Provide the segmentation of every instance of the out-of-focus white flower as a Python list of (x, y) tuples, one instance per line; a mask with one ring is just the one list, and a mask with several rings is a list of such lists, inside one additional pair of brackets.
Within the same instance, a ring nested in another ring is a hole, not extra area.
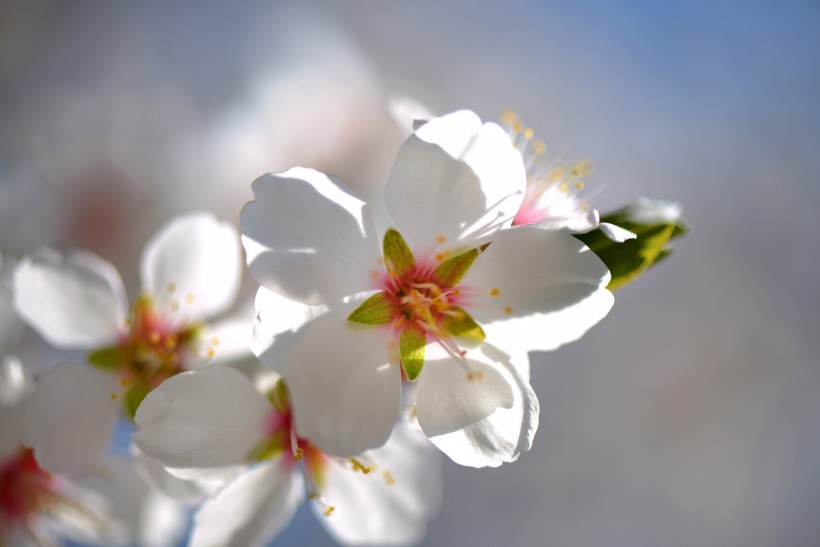
[(228, 310), (237, 295), (241, 271), (241, 250), (235, 228), (205, 213), (195, 213), (172, 220), (146, 246), (140, 263), (143, 292), (128, 314), (126, 295), (115, 267), (91, 253), (75, 252), (62, 256), (50, 250), (22, 260), (15, 273), (15, 306), (23, 319), (53, 345), (63, 348), (95, 348), (88, 357), (92, 367), (64, 363), (42, 376), (33, 394), (27, 418), (26, 444), (33, 448), (39, 465), (56, 473), (86, 468), (107, 445), (113, 424), (123, 404), (131, 416), (145, 394), (171, 375), (212, 361), (223, 354), (230, 357), (247, 350), (250, 334), (239, 336), (232, 320), (208, 327), (203, 320)]
[[(537, 399), (510, 357), (531, 350), (549, 350), (576, 339), (609, 312), (613, 297), (605, 288), (610, 275), (599, 259), (569, 234), (523, 226), (508, 230), (525, 194), (526, 178), (521, 158), (502, 127), (483, 123), (473, 112), (462, 111), (429, 121), (412, 135), (400, 149), (385, 189), (385, 205), (397, 227), (385, 231), (382, 254), (368, 207), (341, 182), (311, 169), (295, 168), (280, 175), (267, 175), (254, 182), (255, 199), (242, 210), (241, 225), (250, 269), (265, 288), (305, 305), (327, 306), (326, 312), (298, 329), (260, 326), (258, 330), (275, 334), (255, 342), (255, 351), (265, 362), (281, 372), (293, 394), (295, 421), (300, 434), (326, 451), (344, 457), (383, 445), (399, 416), (402, 378), (418, 382), (417, 417), (422, 430), (457, 463), (479, 467), (511, 461), (530, 448), (537, 422)], [(279, 321), (276, 308), (262, 308), (257, 300), (258, 321)], [(290, 353), (273, 349), (281, 358), (271, 359), (266, 348), (275, 339), (293, 348)]]
[(139, 429), (132, 438), (140, 449), (169, 467), (170, 472), (188, 478), (218, 477), (237, 469), (243, 471), (203, 505), (195, 517), (191, 546), (265, 545), (286, 526), (304, 498), (304, 482), (316, 512), (325, 528), (338, 542), (352, 544), (407, 545), (422, 539), (428, 520), (438, 512), (441, 498), (440, 460), (426, 439), (400, 425), (383, 448), (355, 457), (343, 459), (330, 456), (299, 435), (294, 426), (288, 390), (280, 381), (264, 396), (246, 376), (229, 367), (212, 367), (175, 376), (148, 395), (135, 416)]
[(660, 223), (675, 224), (681, 220), (682, 210), (682, 205), (678, 202), (663, 200), (650, 199), (645, 197), (639, 197), (636, 201), (625, 208), (622, 212), (632, 222), (643, 224), (653, 224)]
[(0, 253), (0, 355), (8, 354), (13, 352), (15, 346), (23, 334), (24, 326), (13, 307), (12, 279), (15, 263), (11, 258)]
[(148, 545), (155, 546), (174, 545), (179, 539), (184, 527), (184, 515), (168, 500), (149, 490), (125, 461), (108, 457), (87, 473), (74, 477), (53, 475), (39, 466), (31, 449), (23, 446), (25, 405), (33, 387), (31, 381), (17, 359), (4, 355), (0, 369), (0, 542), (4, 545), (58, 545), (60, 538), (100, 545)]

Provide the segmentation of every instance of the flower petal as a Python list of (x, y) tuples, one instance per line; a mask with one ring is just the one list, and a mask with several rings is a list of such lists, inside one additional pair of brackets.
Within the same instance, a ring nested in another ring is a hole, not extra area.
[(467, 309), (484, 329), (488, 341), (510, 351), (551, 350), (579, 338), (607, 314), (613, 303), (613, 295), (605, 288), (611, 276), (603, 263), (579, 241), (569, 234), (526, 226), (500, 232), (493, 242), (476, 261), (463, 282), (476, 295)]
[(362, 326), (348, 322), (346, 318), (355, 307), (355, 303), (331, 311), (303, 327), (305, 331), (291, 355), (283, 375), (291, 392), (296, 428), (300, 437), (306, 438), (324, 451), (342, 457), (352, 456), (385, 443), (400, 414), (401, 378), (399, 362), (390, 362), (388, 347), (391, 334), (390, 327)]
[(528, 382), (502, 352), (486, 343), (479, 348), (471, 351), (468, 360), (473, 379), (469, 380), (464, 368), (449, 359), (428, 362), (419, 382), (417, 398), (417, 415), (420, 426), (434, 444), (458, 464), (474, 467), (496, 466), (516, 460), (521, 452), (529, 450), (538, 424), (538, 400)]
[(248, 265), (260, 284), (288, 298), (312, 305), (329, 303), (368, 288), (370, 271), (379, 265), (379, 250), (370, 213), (365, 203), (353, 195), (341, 181), (310, 169), (294, 168), (280, 175), (266, 175), (256, 180), (253, 185), (255, 200), (246, 204), (241, 214), (241, 224)]
[(241, 475), (225, 487), (218, 495), (206, 502), (195, 516), (190, 546), (195, 547), (223, 546), (227, 545), (260, 546), (268, 544), (290, 521), (304, 498), (304, 489), (300, 474), (294, 471), (293, 463), (281, 458), (271, 462), (260, 465)]
[(288, 299), (264, 287), (260, 287), (256, 296), (256, 318), (253, 328), (253, 340), (251, 346), (251, 350), (261, 361), (274, 370), (281, 372), (289, 354), (295, 345), (301, 338), (305, 331), (300, 329), (301, 326), (327, 312), (327, 306), (312, 306)]
[(171, 474), (167, 470), (158, 459), (149, 457), (141, 451), (133, 442), (129, 448), (130, 453), (136, 468), (146, 482), (163, 495), (179, 503), (189, 505), (197, 504), (210, 494), (215, 492), (220, 485), (220, 481), (186, 480)]
[(113, 265), (91, 253), (76, 251), (63, 256), (54, 251), (46, 249), (34, 255), (23, 258), (15, 271), (14, 280), (15, 305), (20, 316), (49, 343), (60, 348), (87, 348), (109, 344), (115, 340), (119, 329), (123, 327), (127, 311), (127, 300), (121, 279)]
[(314, 512), (321, 523), (339, 544), (411, 545), (420, 541), (425, 535), (427, 523), (440, 509), (442, 493), (441, 459), (437, 451), (423, 435), (400, 424), (383, 447), (366, 453), (365, 457), (373, 470), (365, 475), (335, 461), (329, 462), (321, 495), (335, 508), (331, 516), (324, 516), (319, 505), (313, 504)]
[(604, 222), (599, 224), (599, 228), (606, 237), (617, 243), (621, 243), (628, 240), (637, 238), (637, 234), (613, 224)]
[(510, 225), (522, 202), (526, 185), (526, 176), (521, 155), (513, 146), (506, 132), (495, 124), (483, 124), (473, 112), (460, 111), (428, 121), (402, 144), (385, 189), (385, 201), (388, 211), (413, 250), (420, 257), (433, 252), (435, 243), (442, 245), (434, 251), (473, 248), (477, 240)]
[[(107, 453), (90, 473), (86, 473), (74, 480), (74, 484), (88, 489), (101, 495), (105, 501), (106, 512), (104, 525), (101, 531), (111, 529), (108, 533), (119, 531), (121, 545), (131, 545), (172, 546), (178, 544), (186, 528), (186, 516), (183, 508), (150, 487), (141, 478), (131, 461)], [(114, 544), (114, 537), (101, 537), (96, 541), (105, 544)]]
[(23, 443), (34, 449), (38, 465), (51, 472), (60, 473), (78, 472), (93, 465), (99, 454), (107, 448), (121, 404), (120, 393), (122, 389), (115, 375), (85, 366), (72, 364), (63, 364), (53, 369), (41, 377), (27, 402), (25, 429)]
[(179, 374), (168, 379), (146, 397), (138, 409), (135, 420), (140, 429), (131, 437), (138, 448), (150, 457), (157, 458), (176, 475), (185, 478), (205, 478), (229, 475), (247, 462), (247, 456), (264, 436), (266, 423), (272, 408), (267, 399), (255, 390), (253, 385), (244, 375), (230, 367), (216, 365), (204, 369)]
[(24, 428), (24, 402), (26, 397), (30, 392), (33, 385), (20, 361), (15, 356), (7, 355), (1, 357), (0, 364), (0, 461), (4, 461), (8, 457), (18, 452), (21, 446)]
[(231, 223), (218, 221), (211, 213), (198, 212), (177, 217), (169, 222), (146, 244), (141, 259), (141, 280), (144, 291), (154, 297), (160, 308), (170, 315), (180, 316), (185, 320), (206, 318), (226, 311), (235, 300), (241, 282), (242, 264), (240, 243), (236, 229)]

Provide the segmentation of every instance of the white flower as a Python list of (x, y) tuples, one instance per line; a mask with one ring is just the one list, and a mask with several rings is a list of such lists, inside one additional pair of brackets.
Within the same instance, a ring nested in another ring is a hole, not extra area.
[(286, 526), (304, 498), (305, 483), (319, 519), (336, 541), (353, 544), (406, 545), (421, 540), (428, 520), (438, 512), (441, 494), (440, 461), (426, 440), (399, 426), (385, 447), (360, 457), (341, 459), (327, 455), (297, 433), (293, 423), (288, 391), (280, 381), (265, 397), (246, 376), (231, 368), (218, 366), (177, 375), (149, 394), (136, 414), (138, 429), (133, 438), (140, 450), (164, 463), (172, 473), (188, 478), (217, 477), (237, 469), (243, 470), (217, 494), (205, 502), (195, 517), (191, 546), (265, 545)]
[(126, 295), (118, 273), (111, 264), (87, 252), (75, 252), (62, 256), (50, 250), (22, 260), (15, 273), (15, 305), (22, 318), (50, 343), (61, 348), (93, 348), (88, 358), (93, 367), (64, 364), (43, 375), (32, 395), (25, 442), (34, 449), (38, 463), (49, 471), (64, 472), (85, 468), (107, 446), (112, 426), (123, 406), (132, 415), (144, 395), (169, 376), (207, 362), (222, 354), (233, 355), (238, 347), (247, 350), (246, 336), (237, 337), (232, 321), (208, 328), (202, 320), (225, 311), (234, 301), (239, 286), (241, 270), (241, 250), (235, 228), (202, 212), (177, 218), (168, 224), (146, 245), (141, 262), (142, 293), (128, 314)]
[(24, 429), (24, 408), (33, 387), (23, 368), (15, 358), (5, 355), (0, 366), (0, 542), (4, 545), (57, 545), (58, 538), (103, 545), (173, 545), (180, 539), (184, 524), (184, 515), (167, 500), (151, 492), (139, 479), (129, 464), (113, 457), (107, 458), (88, 473), (75, 477), (53, 475), (40, 467), (34, 457), (33, 451), (22, 444)]
[(322, 313), (298, 329), (282, 320), (276, 307), (257, 300), (258, 332), (254, 350), (262, 360), (282, 373), (293, 395), (295, 420), (299, 433), (328, 452), (345, 457), (385, 443), (400, 413), (402, 377), (418, 383), (417, 413), (419, 424), (432, 441), (457, 462), (474, 466), (498, 465), (513, 460), (530, 447), (537, 422), (537, 400), (517, 365), (525, 351), (553, 349), (579, 337), (609, 311), (613, 298), (605, 288), (610, 275), (604, 266), (584, 245), (568, 234), (526, 227), (509, 228), (524, 196), (526, 178), (521, 158), (503, 129), (494, 124), (484, 124), (471, 112), (461, 111), (425, 123), (400, 149), (385, 190), (385, 205), (395, 223), (381, 238), (375, 233), (367, 205), (336, 179), (308, 169), (294, 168), (280, 175), (267, 175), (254, 182), (255, 199), (242, 210), (241, 224), (250, 270), (265, 288), (304, 305), (324, 306)]
[(506, 111), (502, 116), (502, 121), (517, 149), (521, 152), (527, 172), (527, 187), (525, 196), (520, 208), (515, 217), (513, 225), (525, 225), (530, 224), (549, 229), (563, 229), (576, 233), (582, 233), (595, 229), (599, 222), (599, 213), (578, 195), (585, 185), (583, 179), (591, 173), (591, 163), (587, 161), (580, 161), (568, 166), (564, 161), (546, 156), (546, 146), (543, 141), (534, 138), (534, 131), (530, 128), (525, 128), (514, 112)]

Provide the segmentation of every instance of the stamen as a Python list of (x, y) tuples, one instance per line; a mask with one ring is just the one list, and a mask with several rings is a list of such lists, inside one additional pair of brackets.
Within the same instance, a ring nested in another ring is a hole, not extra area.
[(298, 437), (297, 439), (295, 428), (291, 428), (290, 431), (291, 448), (293, 456), (292, 457), (293, 461), (298, 461), (302, 459), (304, 453), (303, 449), (298, 446)]

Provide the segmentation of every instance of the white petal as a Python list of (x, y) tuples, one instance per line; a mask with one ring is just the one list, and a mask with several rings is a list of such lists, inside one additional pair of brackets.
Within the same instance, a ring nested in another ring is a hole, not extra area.
[(219, 221), (211, 213), (199, 212), (178, 217), (166, 224), (146, 245), (141, 258), (141, 280), (144, 291), (155, 298), (159, 306), (168, 313), (173, 313), (185, 319), (201, 319), (226, 311), (235, 300), (241, 282), (242, 264), (240, 243), (236, 229), (231, 223)]
[(199, 338), (198, 347), (198, 357), (193, 357), (185, 363), (189, 369), (195, 369), (205, 365), (210, 365), (218, 363), (226, 363), (251, 358), (252, 327), (254, 319), (254, 310), (251, 302), (245, 302), (234, 310), (227, 316), (206, 325)]
[(305, 331), (299, 329), (302, 325), (326, 313), (328, 308), (324, 306), (311, 306), (283, 297), (261, 286), (256, 294), (256, 318), (253, 328), (253, 338), (251, 349), (260, 360), (274, 370), (280, 371), (287, 361), (287, 357), (301, 338)]
[(450, 360), (433, 360), (426, 363), (419, 382), (417, 402), (417, 413), (419, 424), (435, 445), (458, 464), (474, 467), (496, 466), (516, 460), (521, 452), (529, 450), (537, 428), (539, 407), (537, 399), (527, 380), (519, 373), (509, 360), (504, 360), (504, 354), (486, 343), (480, 348), (471, 351), (468, 360), (473, 373), (483, 373), (483, 379), (468, 380), (464, 369)]
[(424, 436), (403, 426), (398, 426), (384, 447), (365, 453), (366, 461), (372, 465), (372, 471), (366, 475), (334, 461), (328, 463), (325, 483), (321, 488), (322, 497), (336, 508), (330, 516), (325, 516), (320, 505), (312, 505), (317, 517), (332, 537), (341, 544), (411, 545), (421, 541), (425, 534), (427, 523), (440, 509), (442, 493), (441, 459), (437, 451)]
[(99, 454), (107, 448), (121, 404), (121, 388), (116, 375), (81, 365), (63, 364), (53, 369), (41, 377), (27, 402), (24, 444), (34, 449), (36, 459), (41, 467), (51, 472), (60, 473), (76, 472), (90, 467), (96, 460)]
[(532, 225), (539, 228), (553, 230), (564, 230), (573, 233), (586, 233), (600, 226), (598, 210), (582, 207), (580, 204), (569, 211), (557, 216), (548, 216), (544, 219)]
[(605, 288), (611, 276), (603, 263), (582, 243), (569, 234), (523, 226), (499, 233), (493, 242), (474, 263), (462, 284), (478, 294), (467, 309), (484, 329), (488, 341), (508, 351), (552, 350), (564, 344), (576, 340), (606, 315), (613, 304), (613, 295)]
[(177, 545), (185, 529), (186, 520), (184, 509), (167, 498), (151, 489), (140, 477), (131, 461), (111, 455), (105, 455), (92, 471), (75, 479), (74, 484), (89, 489), (98, 494), (105, 500), (106, 514), (99, 531), (102, 535), (96, 541), (109, 545), (119, 538), (119, 543), (125, 545), (168, 546)]
[(641, 197), (627, 207), (625, 212), (630, 220), (637, 223), (676, 223), (680, 220), (682, 213), (682, 208), (681, 204), (673, 201), (648, 199), (650, 198)]
[(246, 204), (241, 214), (242, 240), (246, 250), (249, 267), (260, 284), (291, 299), (314, 305), (329, 303), (368, 288), (370, 271), (379, 266), (379, 242), (374, 237), (373, 223), (366, 204), (354, 196), (341, 181), (310, 169), (295, 168), (279, 175), (266, 175), (253, 182), (255, 200)]
[(45, 250), (33, 256), (25, 257), (16, 269), (14, 279), (15, 305), (20, 316), (46, 340), (52, 345), (63, 348), (87, 348), (109, 344), (115, 340), (119, 329), (123, 328), (127, 310), (127, 301), (120, 277), (113, 265), (91, 253), (76, 251), (63, 256), (51, 250)]
[(614, 242), (621, 243), (628, 240), (637, 238), (636, 234), (630, 231), (610, 223), (600, 223), (599, 226), (604, 235)]
[(229, 545), (254, 547), (266, 545), (289, 523), (304, 497), (304, 489), (300, 474), (294, 471), (293, 462), (282, 458), (258, 466), (240, 476), (229, 484), (217, 496), (206, 502), (195, 516), (190, 547), (219, 547)]
[(15, 357), (7, 355), (2, 357), (0, 364), (0, 463), (8, 457), (17, 453), (21, 447), (24, 428), (24, 418), (25, 398), (30, 392), (33, 386), (25, 370), (19, 360)]
[(221, 365), (179, 374), (168, 379), (146, 397), (136, 413), (135, 420), (140, 429), (131, 437), (139, 449), (149, 456), (156, 458), (184, 478), (216, 476), (230, 473), (246, 463), (249, 454), (259, 441), (264, 438), (266, 422), (272, 409), (267, 399), (255, 390), (253, 384), (237, 370)]
[(485, 124), (472, 112), (460, 111), (428, 122), (407, 139), (399, 151), (385, 190), (385, 203), (399, 230), (417, 254), (433, 253), (433, 244), (445, 240), (438, 250), (475, 246), (476, 240), (510, 225), (522, 202), (526, 185), (526, 176), (521, 155), (513, 146), (506, 132), (495, 124)]
[(5, 406), (11, 406), (18, 405), (23, 398), (32, 390), (34, 384), (28, 373), (18, 358), (12, 355), (4, 355), (0, 361), (0, 405)]
[(402, 133), (406, 136), (408, 136), (431, 119), (435, 117), (429, 109), (415, 99), (402, 95), (395, 95), (390, 98), (388, 106), (391, 116)]
[(190, 505), (196, 504), (203, 500), (206, 496), (216, 491), (219, 485), (218, 481), (186, 480), (170, 474), (159, 460), (147, 456), (132, 443), (130, 447), (130, 451), (135, 467), (148, 484), (168, 498), (183, 504)]
[(25, 332), (25, 327), (15, 311), (13, 303), (13, 277), (16, 266), (16, 262), (8, 257), (4, 257), (0, 254), (0, 356), (13, 351)]
[(379, 327), (361, 326), (349, 323), (346, 319), (356, 304), (334, 310), (306, 325), (304, 334), (292, 353), (283, 375), (290, 389), (296, 426), (299, 436), (307, 439), (326, 452), (344, 457), (359, 454), (365, 450), (382, 446), (389, 436), (399, 416), (401, 391), (401, 379), (400, 366), (389, 362), (388, 347), (390, 332)]

